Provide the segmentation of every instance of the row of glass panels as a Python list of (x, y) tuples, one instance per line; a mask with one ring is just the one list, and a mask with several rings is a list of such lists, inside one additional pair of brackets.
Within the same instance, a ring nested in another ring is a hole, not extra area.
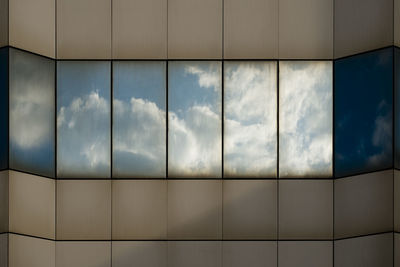
[[(53, 177), (74, 178), (107, 178), (111, 176), (118, 178), (143, 177), (165, 178), (168, 163), (168, 177), (221, 177), (223, 168), (225, 177), (276, 177), (279, 169), (279, 177), (332, 177), (333, 161), (333, 69), (331, 61), (231, 61), (222, 63), (218, 61), (171, 61), (167, 63), (163, 61), (54, 61), (14, 49), (9, 49), (9, 81), (7, 81), (7, 49), (1, 50), (2, 122), (7, 121), (7, 102), (9, 98), (9, 163), (11, 168)], [(393, 49), (387, 49), (335, 62), (335, 166), (337, 176), (384, 168), (392, 166)], [(7, 133), (6, 122), (0, 135), (5, 144)], [(3, 166), (8, 154), (2, 157)]]

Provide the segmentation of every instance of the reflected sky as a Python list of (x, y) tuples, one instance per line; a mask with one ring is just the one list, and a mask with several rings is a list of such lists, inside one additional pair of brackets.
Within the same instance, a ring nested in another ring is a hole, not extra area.
[(10, 49), (10, 168), (47, 176), (54, 177), (55, 153), (55, 66), (54, 61), (49, 59), (14, 49)]
[(395, 92), (395, 140), (395, 160), (394, 162), (395, 168), (400, 168), (400, 49), (396, 47), (394, 49), (395, 55), (394, 53), (395, 59), (395, 73), (394, 71), (395, 77), (394, 76), (395, 82), (395, 88), (394, 86)]
[(224, 154), (224, 175), (228, 177), (238, 177), (242, 176), (251, 177), (276, 177), (277, 159), (277, 71), (276, 62), (225, 62), (224, 67)]
[(57, 140), (58, 147), (57, 154), (57, 172), (59, 177), (82, 178), (110, 178), (110, 108), (110, 62), (106, 62), (98, 61), (94, 62), (78, 61), (59, 61), (57, 65)]
[(280, 177), (328, 177), (332, 175), (332, 62), (308, 61), (280, 61), (279, 94), (279, 166), (279, 173)]
[(136, 177), (165, 177), (166, 165), (166, 119), (165, 115), (166, 101), (166, 62), (113, 62), (113, 81), (114, 85), (113, 92), (114, 101), (113, 102), (114, 115), (113, 126), (113, 177), (123, 178)]
[(393, 59), (392, 48), (390, 48), (338, 60), (335, 63), (335, 175), (339, 177), (388, 168), (392, 166), (392, 92), (393, 84), (392, 69)]
[(168, 115), (169, 124), (168, 139), (168, 167), (169, 177), (221, 177), (222, 154), (221, 133), (221, 104), (222, 100), (221, 77), (221, 62), (181, 62), (169, 62)]
[(8, 168), (8, 143), (7, 145), (8, 139), (8, 54), (9, 48), (1, 48), (0, 51), (0, 169), (2, 170)]

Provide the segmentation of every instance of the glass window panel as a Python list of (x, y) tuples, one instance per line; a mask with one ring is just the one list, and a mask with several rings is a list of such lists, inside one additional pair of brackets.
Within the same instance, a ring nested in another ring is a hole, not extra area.
[(165, 177), (166, 173), (166, 116), (165, 112), (166, 106), (166, 62), (131, 62), (123, 61), (113, 63), (113, 99), (113, 177), (125, 178), (134, 177)]
[(57, 141), (57, 172), (59, 177), (80, 178), (110, 178), (110, 159), (111, 155), (110, 146), (110, 134), (111, 130), (110, 115), (110, 70), (111, 62), (94, 61), (96, 62), (74, 61), (62, 61), (57, 63), (57, 128), (58, 132)]
[(276, 177), (277, 167), (277, 62), (225, 62), (224, 67), (224, 174), (227, 177)]
[(46, 176), (54, 177), (55, 170), (55, 61), (29, 53), (14, 49), (10, 49), (10, 159), (10, 168)]
[(346, 58), (335, 61), (335, 176), (344, 176), (384, 169), (392, 167), (393, 158), (392, 137), (393, 83), (393, 49), (389, 48)]
[(7, 169), (8, 167), (8, 108), (8, 65), (8, 60), (9, 48), (1, 48), (0, 51), (0, 170)]
[(169, 127), (168, 136), (168, 169), (169, 177), (210, 177), (214, 178), (221, 177), (222, 154), (221, 127), (221, 113), (222, 93), (221, 84), (222, 80), (221, 75), (221, 62), (209, 62), (205, 61), (197, 62), (180, 62), (169, 62), (168, 95), (168, 123)]
[(279, 177), (328, 177), (332, 175), (332, 62), (314, 61), (280, 61), (279, 90)]
[(400, 169), (400, 49), (396, 47), (395, 48), (395, 69), (394, 71), (395, 77), (394, 76), (395, 83), (395, 116), (395, 163), (394, 161), (395, 168)]

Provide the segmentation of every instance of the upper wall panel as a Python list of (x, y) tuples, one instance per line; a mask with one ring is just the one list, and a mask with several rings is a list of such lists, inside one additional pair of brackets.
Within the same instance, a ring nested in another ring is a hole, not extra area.
[(55, 0), (9, 0), (9, 45), (54, 58), (55, 56)]
[(112, 19), (112, 40), (113, 58), (119, 59), (128, 58), (138, 58), (142, 59), (149, 58), (165, 59), (167, 56), (167, 1), (163, 0), (113, 0)]
[(400, 48), (400, 0), (394, 0), (394, 45), (399, 46)]
[(0, 47), (8, 45), (8, 0), (0, 0)]
[(333, 0), (279, 0), (279, 58), (283, 58), (295, 59), (299, 58), (306, 59), (329, 59), (333, 57)]
[(111, 0), (57, 0), (57, 55), (59, 59), (107, 59), (111, 57)]
[(224, 0), (224, 58), (248, 58), (278, 58), (278, 0), (251, 0), (247, 1), (239, 0)]
[(393, 44), (393, 0), (335, 0), (335, 54), (335, 58), (346, 56), (358, 53), (391, 45)]
[(222, 57), (222, 0), (168, 0), (168, 58), (175, 58), (198, 59), (203, 58), (214, 59)]

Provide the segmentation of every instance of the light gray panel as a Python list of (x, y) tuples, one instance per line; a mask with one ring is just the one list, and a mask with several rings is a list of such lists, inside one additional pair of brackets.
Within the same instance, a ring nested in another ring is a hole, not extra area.
[(167, 267), (167, 242), (139, 241), (112, 241), (112, 267), (130, 267), (134, 266), (143, 267)]
[(222, 241), (171, 241), (168, 244), (168, 267), (222, 267)]
[(376, 235), (364, 237), (353, 238), (335, 241), (335, 267), (389, 267), (393, 266), (393, 236), (392, 232), (387, 234)]
[(278, 241), (278, 253), (279, 267), (333, 267), (333, 241)]
[(333, 235), (333, 180), (281, 180), (279, 183), (279, 239), (331, 239)]
[(223, 267), (242, 267), (244, 266), (249, 267), (277, 267), (277, 241), (224, 241), (223, 244)]
[(335, 180), (335, 219), (334, 223), (335, 231), (335, 238), (341, 238), (389, 231), (393, 231), (393, 170), (371, 173)]
[(358, 53), (391, 45), (393, 44), (393, 0), (335, 0), (335, 35), (334, 54), (335, 58), (341, 57)]

